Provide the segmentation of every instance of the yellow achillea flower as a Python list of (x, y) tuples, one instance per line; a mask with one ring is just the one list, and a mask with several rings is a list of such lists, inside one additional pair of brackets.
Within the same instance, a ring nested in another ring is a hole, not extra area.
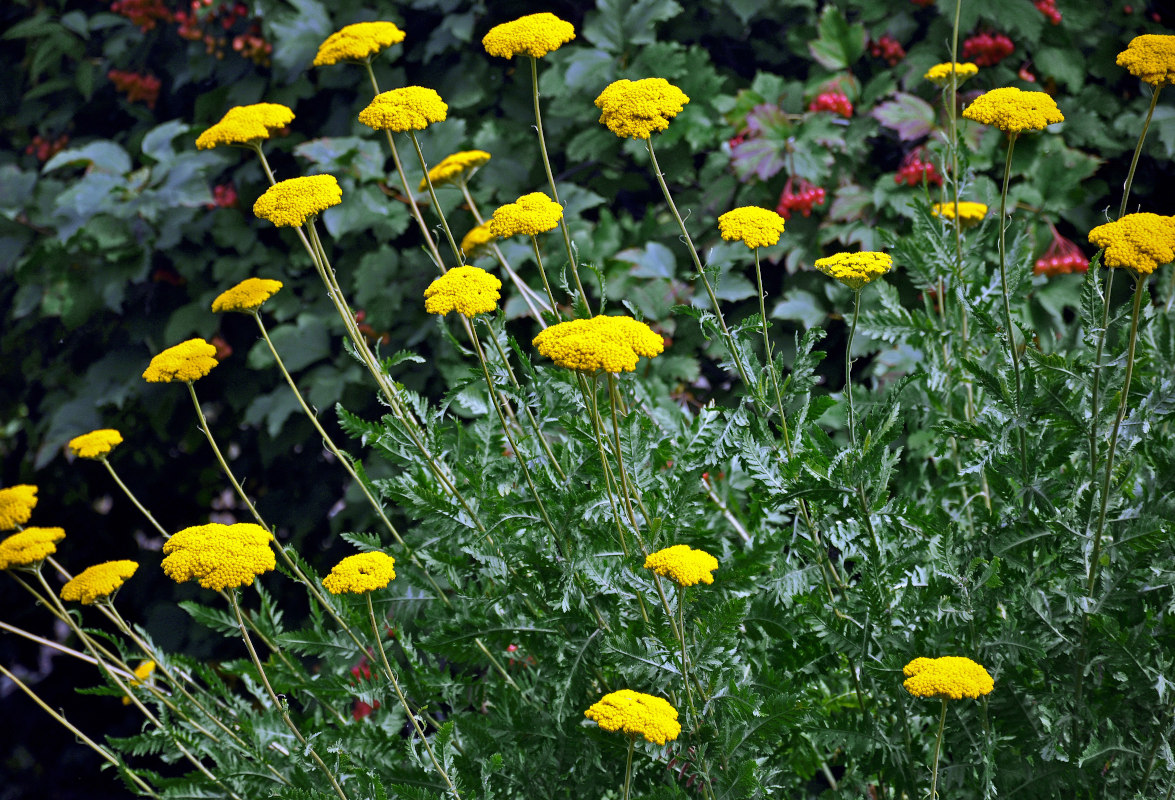
[(776, 244), (785, 228), (785, 219), (774, 211), (754, 206), (745, 206), (724, 213), (718, 217), (719, 228), (723, 239), (729, 241), (741, 241), (751, 250)]
[(872, 251), (865, 251), (856, 253), (839, 253), (832, 256), (815, 260), (814, 266), (820, 271), (854, 290), (859, 290), (866, 284), (886, 273), (892, 266), (892, 259), (888, 254)]
[(432, 282), (424, 292), (427, 313), (443, 316), (454, 310), (467, 317), (494, 311), (500, 298), (501, 281), (483, 269), (472, 266), (462, 266), (450, 270)]
[(154, 357), (142, 376), (147, 382), (195, 381), (209, 374), (219, 363), (215, 357), (216, 347), (202, 338), (193, 338), (165, 350)]
[(599, 121), (620, 138), (648, 139), (653, 132), (667, 129), (669, 120), (681, 112), (691, 99), (677, 87), (660, 78), (648, 78), (636, 81), (619, 80), (606, 87), (596, 99), (595, 104), (602, 111)]
[[(154, 672), (157, 665), (153, 660), (140, 661), (134, 670), (135, 678), (128, 681), (130, 686), (141, 686)], [(131, 701), (129, 698), (124, 696), (121, 701), (125, 705), (130, 705)]]
[(956, 74), (956, 85), (960, 85), (969, 78), (977, 74), (979, 68), (976, 64), (968, 62), (961, 63), (957, 62), (947, 62), (934, 65), (925, 73), (924, 78), (940, 86), (949, 84), (952, 71)]
[(968, 658), (949, 656), (938, 658), (915, 658), (902, 669), (906, 677), (903, 686), (911, 694), (918, 697), (937, 699), (961, 699), (965, 697), (976, 698), (990, 693), (994, 687), (993, 679), (984, 667)]
[(37, 495), (38, 487), (33, 485), (22, 484), (0, 489), (0, 530), (10, 530), (24, 524), (30, 519), (32, 511), (37, 503)]
[(234, 311), (245, 312), (251, 312), (258, 308), (267, 300), (279, 291), (283, 286), (282, 282), (270, 279), (249, 278), (220, 294), (213, 302), (210, 309), (214, 312)]
[(384, 92), (376, 96), (358, 116), (359, 121), (376, 130), (391, 130), (397, 132), (424, 130), (430, 124), (445, 121), (448, 107), (437, 92), (429, 88), (417, 86), (410, 86)]
[(606, 695), (584, 712), (587, 718), (595, 721), (602, 729), (612, 732), (620, 731), (631, 736), (641, 735), (649, 742), (662, 745), (677, 738), (681, 730), (677, 712), (665, 699), (627, 689), (623, 689)]
[(1159, 266), (1175, 260), (1175, 217), (1158, 215), (1151, 213), (1126, 214), (1116, 221), (1101, 225), (1090, 231), (1088, 238), (1091, 243), (1105, 250), (1103, 263), (1111, 267), (1124, 267), (1142, 275), (1149, 275)]
[(534, 192), (519, 197), (515, 202), (504, 205), (495, 210), (492, 218), (488, 223), (490, 231), (496, 238), (506, 238), (519, 234), (534, 236), (555, 229), (563, 215), (563, 206), (553, 201), (544, 192)]
[[(463, 176), (488, 162), (492, 154), (482, 150), (473, 150), (457, 152), (445, 157), (441, 162), (428, 171), (428, 180), (435, 187), (454, 182)], [(424, 191), (428, 183), (423, 178), (419, 185), (419, 190)]]
[(333, 175), (323, 174), (293, 178), (280, 181), (269, 187), (256, 201), (253, 207), (254, 216), (271, 221), (277, 227), (302, 225), (311, 217), (341, 202), (342, 191)]
[(98, 459), (106, 455), (123, 442), (123, 437), (119, 431), (112, 429), (98, 429), (72, 439), (67, 444), (70, 451), (77, 457), (91, 459)]
[(720, 566), (717, 559), (706, 551), (693, 549), (687, 545), (679, 544), (658, 551), (647, 556), (643, 566), (664, 577), (668, 577), (684, 587), (692, 586), (700, 583), (713, 584), (712, 572)]
[[(985, 204), (976, 202), (967, 202), (959, 201), (958, 206), (959, 218), (961, 227), (966, 228), (979, 224), (987, 214), (988, 208)], [(955, 217), (955, 205), (952, 201), (947, 203), (937, 203), (932, 206), (931, 211), (933, 215), (952, 221)]]
[(1144, 34), (1133, 38), (1126, 50), (1118, 54), (1116, 63), (1143, 81), (1157, 87), (1175, 83), (1175, 35)]
[(512, 21), (494, 26), (482, 39), (483, 46), (489, 55), (505, 58), (511, 58), (516, 55), (523, 54), (538, 58), (543, 56), (575, 38), (575, 30), (573, 25), (550, 13), (544, 12), (524, 16)]
[(364, 62), (385, 48), (403, 41), (406, 34), (393, 23), (388, 21), (375, 21), (348, 25), (330, 35), (319, 47), (312, 66), (332, 65), (344, 61)]
[(647, 325), (630, 317), (599, 315), (590, 319), (577, 319), (558, 323), (539, 333), (532, 342), (539, 352), (562, 367), (585, 372), (600, 370), (611, 373), (634, 371), (639, 357), (653, 358), (664, 351), (664, 340)]
[(205, 131), (196, 139), (197, 149), (210, 149), (222, 144), (233, 145), (245, 145), (268, 139), (272, 131), (284, 128), (292, 122), (295, 116), (291, 109), (281, 104), (261, 103), (231, 108), (220, 121)]
[(991, 90), (976, 98), (963, 112), (964, 118), (984, 124), (991, 125), (1001, 130), (1015, 133), (1041, 130), (1051, 124), (1064, 121), (1064, 117), (1057, 107), (1053, 98), (1044, 92), (1024, 91), (1014, 87), (1004, 87)]
[(483, 223), (470, 230), (463, 238), (460, 245), (461, 252), (467, 257), (474, 255), (477, 251), (491, 243), (496, 238), (492, 232), (488, 223)]
[(384, 588), (396, 577), (394, 567), (395, 559), (382, 552), (374, 551), (348, 556), (340, 561), (323, 580), (324, 587), (331, 593), (337, 595), (347, 593), (361, 594)]
[(0, 542), (0, 570), (37, 564), (56, 551), (55, 543), (65, 538), (65, 531), (59, 527), (30, 527), (11, 535)]
[(94, 565), (89, 567), (66, 583), (59, 593), (63, 600), (89, 605), (114, 593), (137, 571), (138, 563), (128, 560), (117, 560)]
[(203, 588), (220, 590), (253, 584), (254, 577), (276, 568), (275, 556), (270, 546), (273, 537), (261, 526), (251, 523), (239, 523), (231, 525), (210, 523), (183, 529), (171, 537), (163, 546), (164, 558), (162, 564), (163, 571), (178, 584), (195, 578)]

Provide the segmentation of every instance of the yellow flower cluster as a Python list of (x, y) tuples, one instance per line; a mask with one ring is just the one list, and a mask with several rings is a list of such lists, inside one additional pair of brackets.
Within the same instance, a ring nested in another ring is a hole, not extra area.
[(397, 132), (424, 130), (429, 124), (445, 121), (448, 107), (437, 92), (429, 88), (417, 86), (410, 86), (380, 93), (359, 115), (359, 121), (376, 130), (391, 130)]
[(635, 370), (639, 355), (651, 359), (664, 351), (664, 339), (645, 324), (630, 317), (599, 315), (590, 319), (577, 319), (558, 323), (539, 333), (532, 342), (539, 352), (562, 367), (585, 372), (600, 370), (611, 373)]
[(575, 38), (575, 30), (572, 24), (561, 19), (553, 14), (544, 12), (524, 16), (513, 21), (495, 26), (483, 37), (482, 44), (488, 54), (499, 57), (510, 58), (519, 54), (523, 54), (538, 58), (543, 56)]
[(513, 203), (506, 204), (495, 210), (492, 218), (488, 223), (490, 231), (496, 238), (506, 238), (519, 234), (534, 236), (555, 229), (563, 215), (563, 206), (551, 200), (544, 192), (534, 192), (520, 197)]
[(66, 583), (59, 592), (62, 600), (89, 605), (114, 593), (137, 571), (138, 563), (128, 560), (117, 560), (94, 565), (89, 567)]
[(604, 730), (612, 732), (620, 731), (626, 734), (643, 736), (648, 742), (662, 745), (677, 738), (682, 728), (678, 721), (678, 712), (664, 699), (635, 691), (624, 689), (606, 695), (584, 712), (585, 716), (594, 721)]
[(858, 290), (868, 283), (889, 271), (892, 266), (892, 259), (888, 254), (872, 251), (865, 251), (856, 253), (839, 253), (832, 256), (816, 260), (814, 266), (820, 271), (854, 290)]
[(425, 291), (427, 313), (443, 316), (454, 310), (467, 317), (494, 311), (500, 298), (501, 281), (483, 269), (472, 266), (463, 266), (452, 269), (433, 281)]
[(467, 257), (474, 255), (477, 251), (491, 243), (495, 238), (488, 223), (483, 223), (470, 230), (463, 238), (460, 245), (461, 253)]
[(328, 37), (320, 46), (313, 62), (313, 66), (333, 65), (342, 61), (363, 62), (387, 47), (404, 41), (405, 33), (390, 21), (375, 21), (348, 25)]
[(102, 458), (123, 442), (123, 437), (119, 431), (112, 429), (98, 429), (72, 439), (68, 443), (68, 449), (77, 457), (89, 459), (97, 459)]
[(270, 279), (248, 278), (216, 297), (210, 307), (213, 312), (235, 311), (244, 312), (251, 312), (258, 308), (267, 300), (279, 291), (283, 286), (282, 282)]
[(202, 338), (193, 338), (165, 350), (153, 357), (142, 377), (149, 382), (195, 381), (209, 374), (219, 363), (215, 357), (216, 347)]
[(0, 530), (10, 530), (24, 524), (30, 519), (32, 511), (37, 503), (37, 494), (38, 488), (33, 485), (22, 484), (0, 489)]
[(1052, 97), (1041, 91), (1023, 91), (1014, 87), (1004, 87), (991, 90), (979, 96), (963, 111), (963, 118), (993, 126), (1008, 132), (1016, 132), (1043, 130), (1048, 125), (1064, 121), (1064, 117)]
[(717, 559), (706, 551), (693, 549), (687, 545), (679, 544), (658, 551), (647, 556), (643, 566), (654, 571), (659, 575), (670, 578), (682, 586), (687, 587), (700, 583), (713, 584), (712, 572), (719, 567)]
[(268, 139), (272, 131), (281, 129), (289, 125), (295, 117), (294, 112), (285, 105), (271, 103), (261, 103), (231, 108), (220, 121), (205, 131), (196, 139), (197, 149), (210, 149), (222, 144), (233, 145), (244, 145)]
[(384, 588), (396, 577), (394, 567), (395, 559), (382, 552), (374, 551), (348, 556), (340, 561), (323, 580), (324, 587), (331, 593), (337, 595), (347, 593), (361, 594)]
[[(987, 214), (988, 208), (986, 204), (975, 202), (968, 202), (960, 201), (958, 205), (958, 212), (961, 227), (966, 228), (979, 224)], [(952, 221), (955, 217), (955, 205), (952, 201), (947, 203), (937, 203), (932, 206), (931, 211), (933, 215)]]
[(1144, 34), (1133, 38), (1126, 50), (1118, 54), (1116, 63), (1143, 81), (1157, 87), (1175, 83), (1175, 35)]
[(648, 139), (653, 132), (665, 130), (668, 126), (668, 121), (679, 113), (690, 100), (680, 89), (661, 78), (647, 78), (637, 81), (619, 80), (607, 86), (596, 99), (595, 104), (602, 112), (599, 121), (620, 138)]
[(336, 179), (328, 174), (292, 178), (278, 182), (268, 188), (254, 203), (253, 212), (258, 218), (267, 219), (278, 227), (303, 225), (308, 219), (326, 209), (339, 204), (342, 198), (342, 191)]
[(1088, 238), (1091, 243), (1105, 250), (1103, 263), (1111, 267), (1124, 267), (1142, 275), (1149, 275), (1159, 266), (1175, 260), (1175, 217), (1146, 213), (1126, 214), (1116, 221), (1101, 225), (1090, 231)]
[(968, 62), (961, 63), (957, 62), (947, 62), (934, 65), (925, 73), (924, 78), (940, 86), (949, 84), (952, 71), (956, 74), (956, 85), (960, 85), (969, 78), (977, 74), (979, 68), (976, 64)]
[(976, 698), (990, 693), (994, 687), (993, 679), (984, 667), (968, 658), (948, 656), (937, 658), (916, 658), (905, 666), (903, 672), (907, 678), (902, 685), (911, 694), (918, 697), (938, 699), (961, 699), (965, 697)]
[(753, 206), (745, 206), (724, 213), (718, 217), (719, 228), (723, 239), (729, 241), (741, 241), (750, 249), (769, 246), (776, 244), (785, 228), (785, 219), (775, 211)]
[(263, 528), (253, 523), (239, 523), (231, 525), (210, 523), (183, 529), (171, 537), (163, 546), (165, 557), (162, 562), (163, 571), (178, 584), (195, 578), (203, 588), (222, 590), (253, 584), (254, 577), (276, 568), (275, 556), (270, 546), (273, 537)]
[[(492, 154), (482, 150), (473, 150), (457, 152), (445, 157), (441, 162), (428, 171), (428, 181), (435, 187), (454, 182), (463, 176), (488, 162)], [(423, 178), (418, 188), (422, 191), (427, 188), (427, 182)]]
[(0, 570), (37, 564), (56, 551), (55, 544), (66, 536), (64, 530), (59, 527), (29, 527), (0, 541)]

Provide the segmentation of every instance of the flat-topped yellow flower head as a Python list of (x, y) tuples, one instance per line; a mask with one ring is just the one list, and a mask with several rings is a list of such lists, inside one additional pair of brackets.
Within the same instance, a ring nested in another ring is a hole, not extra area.
[(537, 58), (542, 57), (575, 38), (575, 30), (572, 24), (561, 19), (553, 14), (544, 12), (524, 16), (513, 21), (494, 26), (483, 38), (482, 44), (488, 54), (498, 57), (509, 58), (522, 54)]
[(495, 210), (492, 218), (488, 223), (490, 231), (496, 238), (506, 238), (520, 234), (533, 236), (552, 230), (557, 227), (563, 216), (563, 206), (553, 201), (544, 192), (535, 192), (519, 197), (515, 202), (504, 205)]
[(359, 115), (359, 121), (376, 130), (388, 130), (399, 132), (423, 130), (431, 124), (444, 121), (447, 117), (448, 106), (434, 89), (417, 86), (410, 86), (379, 93)]
[[(441, 162), (429, 170), (427, 180), (435, 187), (458, 181), (489, 161), (492, 154), (482, 150), (474, 150), (457, 152), (445, 157)], [(422, 179), (419, 186), (421, 192), (427, 188), (426, 180)]]
[(481, 250), (490, 244), (496, 238), (492, 232), (488, 223), (483, 223), (470, 230), (462, 239), (460, 246), (461, 251), (464, 256), (469, 257), (476, 255)]
[(1004, 87), (991, 90), (976, 98), (963, 112), (964, 118), (1014, 133), (1043, 130), (1048, 125), (1065, 121), (1052, 97), (1041, 91), (1023, 91), (1014, 87)]
[(1110, 267), (1126, 268), (1141, 275), (1149, 275), (1159, 266), (1175, 261), (1175, 217), (1146, 213), (1126, 214), (1116, 221), (1101, 225), (1090, 231), (1088, 238), (1091, 243), (1105, 250), (1102, 262)]
[(197, 380), (209, 374), (219, 363), (215, 358), (216, 347), (202, 338), (193, 338), (165, 350), (154, 357), (142, 376), (147, 382), (172, 382), (176, 381), (189, 382)]
[(117, 446), (123, 442), (123, 437), (119, 431), (112, 429), (98, 429), (71, 439), (68, 443), (68, 449), (77, 457), (89, 459), (96, 459), (103, 458)]
[(258, 198), (253, 207), (254, 214), (259, 218), (266, 219), (278, 227), (295, 227), (303, 225), (310, 218), (326, 209), (341, 203), (342, 191), (336, 179), (331, 174), (298, 177), (280, 181), (271, 186)]
[(0, 489), (0, 531), (13, 529), (28, 522), (37, 503), (37, 496), (38, 488), (33, 485), (22, 484)]
[(455, 311), (467, 317), (494, 311), (500, 298), (501, 281), (497, 277), (478, 267), (462, 266), (450, 270), (433, 281), (425, 291), (427, 313), (443, 316), (451, 311)]
[(270, 279), (249, 278), (222, 293), (214, 300), (211, 306), (211, 310), (218, 313), (227, 311), (250, 312), (254, 311), (283, 287), (282, 282)]
[(1144, 82), (1159, 87), (1175, 83), (1175, 35), (1144, 34), (1134, 38), (1125, 50), (1118, 54), (1116, 63)]
[(664, 339), (647, 325), (630, 317), (599, 315), (590, 319), (577, 319), (558, 323), (539, 333), (532, 342), (539, 352), (561, 367), (590, 373), (600, 371), (615, 373), (634, 371), (640, 357), (653, 358), (664, 351)]
[(607, 86), (596, 99), (595, 104), (601, 111), (600, 122), (619, 137), (646, 139), (654, 132), (667, 129), (669, 120), (676, 116), (691, 99), (676, 86), (661, 78), (647, 78), (636, 81), (619, 80)]
[(138, 564), (130, 560), (117, 560), (91, 566), (67, 582), (60, 591), (60, 596), (63, 600), (88, 605), (112, 595), (137, 571)]
[(854, 253), (841, 253), (816, 260), (814, 266), (820, 271), (854, 290), (859, 290), (865, 285), (889, 271), (892, 266), (892, 258), (886, 253), (869, 251)]
[(902, 685), (911, 694), (918, 697), (936, 699), (961, 699), (965, 697), (974, 698), (989, 694), (994, 688), (993, 680), (985, 668), (968, 658), (949, 656), (937, 658), (916, 658), (905, 666), (903, 672), (907, 678)]
[(275, 556), (270, 545), (273, 537), (261, 526), (251, 523), (239, 523), (231, 525), (210, 523), (183, 529), (171, 537), (163, 546), (164, 558), (162, 564), (163, 571), (177, 583), (196, 579), (202, 587), (217, 590), (229, 589), (252, 584), (255, 577), (276, 568)]
[(197, 149), (210, 149), (222, 145), (250, 145), (269, 138), (272, 131), (279, 130), (289, 125), (295, 117), (294, 112), (285, 105), (271, 103), (261, 103), (231, 108), (218, 123), (207, 129), (196, 139)]
[(700, 583), (713, 584), (712, 572), (719, 567), (717, 559), (704, 550), (697, 550), (680, 543), (648, 555), (643, 566), (664, 577), (668, 577), (684, 587), (692, 586)]
[(56, 552), (55, 544), (65, 538), (65, 531), (59, 527), (39, 527), (31, 526), (0, 541), (0, 570), (18, 567), (30, 567), (38, 564), (46, 558)]
[(394, 569), (395, 559), (382, 552), (374, 551), (348, 556), (340, 561), (323, 580), (324, 587), (333, 594), (337, 595), (347, 593), (361, 594), (384, 588), (396, 577)]
[(961, 63), (957, 62), (947, 62), (934, 65), (924, 74), (924, 78), (940, 86), (949, 85), (952, 72), (956, 75), (956, 86), (960, 85), (969, 78), (977, 74), (979, 68), (976, 64), (968, 62)]
[(328, 37), (320, 46), (313, 62), (314, 66), (332, 65), (342, 61), (357, 62), (365, 62), (385, 48), (402, 42), (406, 34), (393, 23), (388, 21), (375, 21), (348, 25)]
[(785, 227), (785, 219), (776, 212), (759, 207), (747, 206), (731, 210), (719, 216), (718, 220), (720, 232), (725, 241), (741, 241), (750, 249), (770, 246), (777, 243)]
[(600, 728), (610, 732), (622, 732), (631, 736), (641, 736), (651, 743), (662, 745), (677, 738), (681, 731), (677, 712), (664, 698), (624, 689), (607, 694), (585, 711), (585, 716), (598, 724)]
[[(960, 201), (958, 205), (958, 214), (961, 227), (968, 228), (979, 224), (986, 216), (988, 209), (986, 204), (975, 202), (966, 202)], [(955, 219), (955, 205), (952, 201), (945, 203), (935, 203), (931, 208), (931, 213), (935, 216), (950, 220)]]

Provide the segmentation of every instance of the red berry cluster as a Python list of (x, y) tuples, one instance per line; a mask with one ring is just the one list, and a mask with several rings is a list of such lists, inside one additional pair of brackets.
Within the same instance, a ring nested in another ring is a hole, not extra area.
[(825, 189), (814, 185), (802, 178), (793, 186), (794, 177), (789, 177), (781, 194), (776, 210), (784, 219), (789, 219), (793, 211), (800, 211), (804, 217), (809, 217), (813, 206), (824, 204), (826, 199)]
[(118, 91), (124, 93), (128, 102), (132, 103), (141, 101), (147, 105), (149, 109), (154, 109), (161, 86), (160, 80), (153, 75), (121, 70), (110, 70), (107, 76)]
[(39, 161), (44, 162), (63, 149), (68, 143), (70, 137), (64, 133), (55, 140), (51, 141), (38, 134), (33, 136), (30, 142), (25, 149), (26, 154), (35, 156)]
[(1034, 263), (1034, 273), (1053, 277), (1057, 275), (1076, 272), (1083, 273), (1088, 271), (1089, 262), (1076, 243), (1060, 235), (1054, 226), (1050, 223), (1053, 239), (1045, 253)]
[[(386, 345), (390, 343), (390, 332), (378, 332), (370, 323), (366, 323), (366, 312), (363, 308), (355, 312), (355, 320), (357, 324), (357, 328), (370, 342), (374, 343), (378, 340), (379, 344)], [(393, 635), (390, 630), (389, 628), (389, 635)]]
[(728, 147), (732, 150), (745, 141), (748, 136), (748, 131), (745, 129), (736, 134), (735, 136), (728, 141)]
[(964, 61), (972, 62), (981, 67), (993, 66), (1010, 55), (1014, 50), (1014, 45), (1008, 37), (1002, 34), (993, 34), (984, 32), (966, 39), (964, 43), (962, 56)]
[(232, 43), (233, 50), (258, 65), (269, 66), (273, 49), (273, 45), (262, 37), (259, 23), (253, 23), (247, 32), (234, 37)]
[(910, 186), (920, 186), (924, 181), (929, 185), (941, 186), (943, 181), (942, 177), (934, 164), (923, 160), (923, 151), (919, 148), (908, 153), (904, 158), (894, 178), (896, 184), (900, 185), (904, 183)]
[(895, 66), (906, 56), (906, 52), (903, 46), (895, 39), (888, 35), (884, 35), (870, 43), (870, 52), (873, 57), (884, 59), (891, 66)]
[(1037, 10), (1048, 19), (1052, 25), (1059, 25), (1062, 20), (1062, 15), (1056, 4), (1056, 0), (1034, 0), (1034, 5)]
[(838, 91), (827, 91), (819, 94), (811, 101), (808, 107), (808, 111), (819, 112), (825, 111), (837, 113), (847, 118), (852, 117), (853, 107), (847, 96)]
[(231, 208), (236, 207), (238, 200), (238, 196), (234, 186), (230, 183), (215, 185), (212, 190), (213, 199), (212, 202), (206, 204), (206, 208), (210, 209), (221, 208)]
[(161, 0), (111, 0), (111, 11), (127, 18), (133, 23), (139, 27), (142, 32), (146, 32), (156, 27), (158, 21), (170, 22), (174, 20), (174, 16)]

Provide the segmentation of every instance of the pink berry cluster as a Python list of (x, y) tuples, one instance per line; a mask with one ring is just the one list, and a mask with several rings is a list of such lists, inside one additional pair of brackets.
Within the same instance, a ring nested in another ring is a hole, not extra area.
[(790, 218), (792, 212), (797, 210), (805, 217), (809, 217), (813, 206), (824, 205), (826, 198), (826, 192), (824, 188), (816, 186), (802, 178), (793, 185), (794, 177), (789, 176), (780, 197), (776, 212), (786, 219)]
[(1008, 37), (1002, 34), (984, 32), (971, 37), (965, 40), (963, 46), (963, 60), (975, 63), (979, 67), (993, 66), (1010, 55), (1014, 50), (1014, 45)]
[(231, 208), (236, 207), (238, 200), (238, 195), (234, 186), (230, 183), (215, 185), (212, 190), (212, 194), (213, 198), (212, 202), (206, 204), (206, 208), (210, 209), (221, 208)]
[(904, 47), (895, 39), (888, 35), (883, 35), (870, 43), (870, 52), (873, 57), (883, 59), (891, 66), (895, 66), (907, 56)]
[(64, 134), (51, 141), (38, 134), (33, 136), (31, 140), (24, 150), (26, 154), (35, 156), (39, 161), (44, 162), (66, 147), (69, 141), (69, 136)]
[(808, 111), (837, 113), (849, 119), (853, 112), (853, 107), (847, 96), (838, 91), (825, 91), (817, 95), (810, 103), (808, 107)]
[(1088, 271), (1088, 261), (1077, 245), (1073, 241), (1061, 236), (1054, 226), (1050, 223), (1053, 239), (1045, 253), (1034, 263), (1034, 273), (1051, 277), (1075, 272), (1083, 273)]
[(1062, 20), (1062, 14), (1056, 4), (1056, 0), (1034, 0), (1034, 7), (1053, 25), (1059, 25)]
[(919, 148), (908, 153), (904, 158), (894, 178), (896, 184), (900, 185), (904, 183), (912, 187), (921, 185), (924, 181), (929, 185), (942, 186), (943, 179), (934, 164), (923, 160), (923, 151)]
[(161, 81), (153, 75), (121, 70), (110, 70), (107, 76), (118, 91), (126, 95), (127, 101), (131, 103), (142, 102), (153, 110), (157, 101), (161, 85)]
[(155, 28), (159, 21), (169, 22), (174, 20), (172, 12), (167, 8), (161, 0), (113, 0), (110, 7), (112, 12), (125, 17), (138, 27), (143, 33)]

